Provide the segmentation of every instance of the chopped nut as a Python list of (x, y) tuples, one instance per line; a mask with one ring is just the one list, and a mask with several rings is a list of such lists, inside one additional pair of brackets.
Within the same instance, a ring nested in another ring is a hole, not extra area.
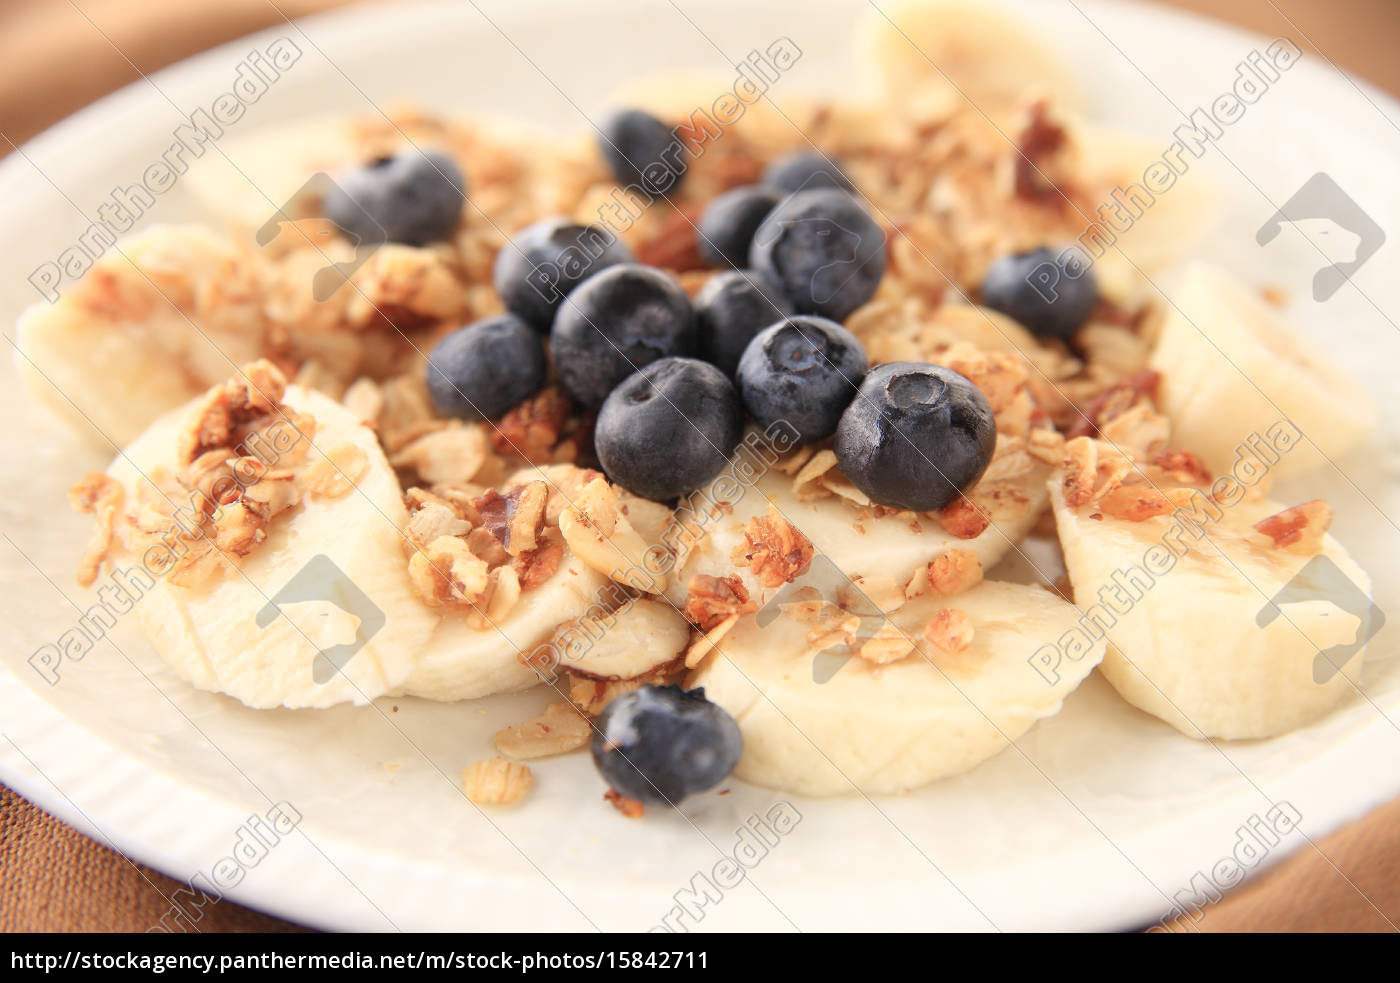
[(1284, 510), (1255, 523), (1253, 528), (1271, 540), (1274, 548), (1309, 556), (1315, 555), (1321, 552), (1326, 534), (1332, 522), (1334, 514), (1330, 506), (1323, 500), (1317, 499)]
[(892, 623), (886, 622), (859, 648), (858, 654), (862, 659), (878, 665), (888, 664), (904, 658), (914, 650), (914, 641)]
[(449, 485), (468, 483), (487, 462), (489, 454), (484, 427), (461, 424), (430, 432), (414, 439), (391, 457), (394, 468), (412, 469), (425, 483)]
[(939, 555), (927, 565), (928, 584), (935, 591), (948, 597), (967, 591), (981, 583), (983, 579), (983, 570), (981, 562), (974, 552), (958, 549), (953, 549)]
[(583, 712), (591, 716), (599, 715), (609, 702), (617, 697), (646, 685), (664, 685), (669, 677), (682, 668), (682, 659), (676, 659), (644, 675), (626, 680), (604, 680), (568, 673), (571, 701)]
[(630, 819), (638, 819), (644, 815), (645, 807), (643, 803), (625, 796), (610, 788), (604, 797), (616, 809), (626, 817)]
[(1170, 425), (1166, 416), (1158, 411), (1149, 403), (1144, 402), (1134, 406), (1100, 425), (1101, 438), (1116, 446), (1138, 453), (1146, 454), (1165, 445), (1170, 435)]
[(856, 506), (867, 506), (871, 504), (871, 499), (843, 474), (837, 469), (831, 469), (822, 476), (820, 483), (823, 488)]
[(265, 471), (259, 480), (243, 490), (240, 502), (265, 521), (298, 504), (300, 500), (300, 491), (294, 481), (295, 477), (293, 472), (287, 470)]
[(470, 605), (480, 600), (488, 585), (489, 572), (487, 563), (472, 553), (465, 542), (458, 537), (444, 536), (435, 540), (424, 550), (414, 553), (409, 564), (410, 579), (415, 590), (422, 599), (431, 605), (462, 604)]
[(176, 442), (176, 460), (183, 465), (190, 464), (207, 451), (231, 446), (237, 442), (237, 428), (277, 409), (285, 393), (286, 377), (268, 360), (260, 360), (240, 368), (237, 375), (207, 392), (179, 435)]
[(1114, 384), (1100, 393), (1084, 406), (1083, 410), (1068, 431), (1067, 438), (1071, 441), (1081, 437), (1097, 437), (1105, 424), (1137, 405), (1153, 404), (1161, 375), (1154, 371), (1144, 371)]
[(617, 496), (605, 479), (598, 478), (586, 485), (577, 499), (559, 514), (559, 528), (570, 549), (585, 564), (617, 582), (645, 592), (658, 593), (665, 589), (666, 575), (652, 570), (647, 560), (650, 547), (621, 512)]
[(495, 734), (495, 746), (500, 753), (519, 759), (530, 759), (566, 753), (586, 745), (591, 735), (591, 728), (587, 719), (569, 702), (556, 702), (548, 705), (540, 716), (526, 722), (503, 729)]
[(740, 618), (739, 613), (734, 613), (715, 624), (696, 639), (684, 653), (684, 663), (686, 668), (695, 668), (711, 653), (718, 650), (719, 641), (736, 625)]
[(361, 377), (347, 388), (341, 401), (363, 424), (376, 425), (385, 404), (385, 400), (379, 385), (369, 378)]
[(548, 538), (544, 539), (536, 549), (524, 552), (513, 558), (512, 565), (516, 570), (522, 590), (529, 590), (542, 584), (548, 580), (558, 571), (564, 555), (565, 544), (557, 538), (557, 531), (551, 530)]
[(1093, 498), (1098, 464), (1097, 446), (1093, 440), (1085, 435), (1068, 440), (1065, 445), (1064, 472), (1062, 483), (1066, 503), (1072, 508), (1077, 508), (1087, 503)]
[(498, 453), (516, 455), (534, 463), (548, 463), (552, 458), (552, 452), (558, 442), (571, 410), (571, 403), (566, 393), (560, 387), (549, 387), (507, 412), (492, 433), (492, 443)]
[(972, 539), (982, 534), (990, 524), (990, 515), (986, 509), (965, 496), (960, 497), (938, 512), (936, 517), (940, 527), (950, 534), (961, 539)]
[(1170, 449), (1159, 452), (1152, 458), (1150, 463), (1161, 470), (1166, 478), (1176, 483), (1203, 486), (1211, 482), (1212, 474), (1202, 461), (1190, 451)]
[(102, 472), (89, 472), (69, 490), (69, 501), (77, 511), (95, 515), (96, 527), (79, 567), (78, 584), (87, 588), (94, 582), (112, 544), (117, 518), (125, 504), (125, 490), (121, 484)]
[(808, 631), (806, 638), (808, 644), (814, 651), (821, 651), (834, 646), (849, 646), (855, 639), (860, 627), (860, 617), (846, 612), (834, 606), (824, 608), (824, 617), (815, 627)]
[(1031, 430), (1027, 439), (1027, 453), (1037, 460), (1047, 464), (1059, 465), (1064, 457), (1064, 446), (1065, 442), (1063, 436), (1051, 428), (1042, 427)]
[(1152, 486), (1140, 483), (1119, 485), (1101, 497), (1098, 506), (1103, 514), (1112, 518), (1138, 522), (1173, 512), (1177, 508), (1166, 495)]
[[(450, 506), (438, 499), (427, 501), (411, 513), (405, 531), (409, 541), (409, 548), (425, 549), (429, 544), (443, 537), (464, 537), (471, 529), (471, 523), (461, 518)], [(409, 493), (410, 498), (420, 489), (412, 489)]]
[(341, 497), (349, 492), (368, 469), (368, 459), (364, 451), (354, 443), (340, 443), (329, 449), (306, 469), (303, 476), (308, 494), (313, 499), (328, 499)]
[(754, 517), (744, 528), (744, 543), (735, 548), (733, 559), (737, 566), (748, 566), (764, 588), (778, 587), (796, 579), (809, 569), (815, 551), (811, 542), (798, 530), (770, 502), (767, 515)]
[(535, 549), (538, 544), (538, 535), (545, 523), (545, 513), (549, 490), (544, 481), (534, 481), (512, 491), (507, 498), (515, 497), (509, 511), (504, 544), (507, 553), (516, 556)]
[(757, 603), (752, 601), (740, 577), (733, 575), (723, 578), (700, 574), (692, 577), (687, 586), (688, 595), (683, 613), (704, 632), (733, 615), (749, 613), (757, 609)]
[(462, 772), (462, 790), (471, 801), (479, 805), (509, 805), (521, 799), (533, 786), (533, 774), (527, 766), (501, 757), (496, 757), (473, 764)]
[(495, 626), (508, 615), (521, 596), (521, 586), (515, 570), (508, 566), (500, 566), (490, 570), (486, 588), (475, 603), (467, 619), (469, 626), (477, 630), (484, 630)]
[(974, 628), (967, 613), (959, 609), (944, 608), (936, 612), (924, 629), (924, 637), (937, 648), (948, 654), (955, 654), (968, 648), (974, 638)]
[(800, 502), (822, 497), (828, 492), (818, 481), (827, 472), (836, 467), (837, 459), (834, 450), (824, 449), (814, 453), (793, 477), (793, 492)]
[(785, 453), (775, 465), (774, 469), (784, 474), (795, 475), (809, 462), (816, 453), (816, 448), (811, 445), (807, 444)]

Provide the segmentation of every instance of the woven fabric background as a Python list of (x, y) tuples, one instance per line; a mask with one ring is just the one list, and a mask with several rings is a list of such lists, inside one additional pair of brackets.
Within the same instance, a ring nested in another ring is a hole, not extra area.
[[(174, 0), (4, 0), (0, 23), (0, 131), (17, 144), (102, 95), (185, 56), (281, 21), (343, 4), (339, 0), (205, 0), (195, 4)], [(0, 931), (81, 931), (144, 932), (170, 911), (169, 895), (181, 885), (85, 837), (0, 786)], [(1356, 824), (1294, 854), (1277, 867), (1221, 901), (1168, 926), (1173, 931), (1393, 931), (1400, 922), (1400, 803), (1399, 799)], [(1274, 36), (1287, 35), (1304, 48), (1394, 93), (1400, 94), (1400, 61), (1393, 53), (1400, 32), (1400, 3), (1395, 0), (1158, 0)], [(201, 931), (298, 931), (302, 929), (225, 901), (209, 908), (197, 927)]]

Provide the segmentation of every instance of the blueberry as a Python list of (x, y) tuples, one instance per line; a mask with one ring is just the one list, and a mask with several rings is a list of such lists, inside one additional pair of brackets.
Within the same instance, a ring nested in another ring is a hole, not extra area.
[(597, 417), (593, 441), (597, 457), (608, 477), (636, 495), (657, 501), (667, 501), (705, 485), (722, 471), (742, 435), (744, 416), (740, 399), (731, 381), (713, 365), (695, 359), (672, 357), (653, 362), (627, 378), (608, 395)]
[(750, 247), (755, 233), (764, 219), (782, 199), (783, 194), (773, 189), (755, 185), (733, 188), (713, 198), (704, 209), (697, 222), (699, 252), (703, 260), (712, 267), (727, 268), (742, 268), (747, 265)]
[(466, 187), (463, 175), (451, 157), (440, 151), (407, 150), (395, 156), (382, 158), (340, 174), (323, 201), (324, 214), (348, 237), (357, 243), (374, 244), (385, 241), (420, 246), (447, 238), (455, 228), (462, 210)]
[(472, 420), (496, 419), (544, 387), (547, 377), (547, 364), (542, 339), (527, 324), (514, 315), (507, 313), (484, 319), (457, 330), (440, 340), (429, 353), (427, 367), (427, 384), (432, 403), (440, 415)]
[(612, 231), (602, 226), (577, 224), (563, 217), (552, 217), (537, 222), (520, 231), (496, 256), (493, 273), (493, 283), (505, 306), (540, 331), (547, 332), (562, 301), (575, 287), (594, 273), (613, 265), (635, 261), (632, 252)]
[(706, 699), (702, 688), (686, 691), (677, 686), (647, 685), (611, 700), (599, 718), (591, 742), (591, 752), (600, 774), (612, 788), (631, 799), (675, 805), (690, 795), (710, 789), (729, 775), (742, 755), (743, 743), (737, 723), (727, 711)]
[(926, 363), (898, 362), (879, 365), (867, 374), (859, 392), (842, 417), (836, 431), (835, 450), (841, 471), (876, 504), (919, 511), (935, 511), (948, 505), (981, 477), (992, 457), (996, 439), (995, 421), (987, 398), (967, 378), (947, 368)]
[(762, 184), (789, 192), (818, 188), (833, 188), (849, 192), (854, 191), (854, 185), (837, 162), (823, 154), (814, 152), (797, 151), (774, 160), (764, 171), (761, 180)]
[(1037, 336), (1066, 338), (1082, 326), (1096, 306), (1098, 297), (1096, 280), (1087, 266), (1042, 247), (1028, 252), (1002, 257), (991, 264), (981, 285), (982, 303), (1011, 317)]
[(666, 195), (677, 188), (685, 174), (685, 163), (681, 158), (681, 144), (670, 128), (660, 120), (641, 110), (630, 109), (617, 112), (606, 119), (600, 127), (599, 146), (618, 183), (625, 186), (638, 185), (653, 195)]
[(716, 366), (727, 375), (733, 376), (744, 350), (753, 337), (762, 330), (794, 313), (792, 306), (772, 279), (755, 271), (733, 270), (713, 276), (696, 296), (694, 301), (699, 333), (699, 350), (702, 357)]
[(841, 320), (872, 297), (883, 275), (886, 262), (885, 234), (852, 195), (830, 188), (801, 191), (787, 197), (767, 216), (756, 233), (750, 250), (750, 266), (775, 278), (798, 311)]
[(798, 443), (809, 443), (832, 434), (868, 369), (867, 355), (859, 341), (840, 324), (815, 316), (796, 316), (766, 328), (753, 339), (739, 361), (736, 380), (745, 408), (762, 429), (782, 419), (796, 430)]
[(567, 296), (556, 314), (550, 338), (555, 367), (564, 386), (583, 406), (598, 407), (618, 383), (641, 367), (666, 356), (692, 354), (695, 344), (695, 318), (689, 297), (673, 277), (659, 269), (633, 264), (618, 264), (593, 275)]

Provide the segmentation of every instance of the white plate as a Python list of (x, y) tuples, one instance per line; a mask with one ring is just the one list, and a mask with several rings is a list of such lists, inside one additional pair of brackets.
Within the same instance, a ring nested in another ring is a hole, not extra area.
[[(1267, 858), (1271, 861), (1400, 792), (1400, 681), (1381, 658), (1362, 698), (1305, 730), (1266, 743), (1196, 744), (1126, 706), (1095, 676), (1055, 718), (973, 773), (904, 798), (808, 801), (739, 785), (638, 823), (625, 821), (600, 799), (603, 788), (584, 756), (541, 762), (528, 806), (482, 816), (456, 793), (456, 772), (489, 751), (489, 734), (546, 700), (538, 694), (447, 707), (414, 701), (324, 712), (255, 712), (179, 683), (126, 623), (50, 687), (25, 663), (30, 653), (71, 626), (88, 600), (71, 579), (88, 524), (66, 508), (65, 487), (108, 456), (74, 440), (15, 391), (9, 359), (0, 359), (5, 416), (0, 599), (6, 669), (0, 684), (0, 775), (23, 794), (132, 856), (186, 880), (232, 852), (244, 822), (285, 800), (304, 818), (230, 893), (236, 900), (315, 926), (350, 929), (646, 929), (659, 923), (693, 879), (733, 849), (742, 822), (787, 798), (803, 818), (740, 883), (706, 908), (701, 929), (975, 929), (1132, 927), (1160, 918), (1178, 892), (1234, 849), (1239, 826), (1280, 800), (1294, 804), (1304, 820)], [(292, 37), (306, 54), (230, 131), (230, 136), (310, 114), (358, 112), (407, 96), (437, 108), (503, 111), (574, 131), (626, 77), (682, 67), (728, 72), (715, 46), (736, 56), (786, 34), (805, 54), (783, 85), (841, 92), (850, 62), (849, 37), (862, 3), (825, 3), (819, 19), (804, 0), (682, 2), (690, 22), (669, 5), (615, 0), (585, 4), (485, 3), (490, 22), (470, 3), (352, 8), (221, 47), (136, 84), (75, 115), (0, 165), (1, 313), (6, 323), (34, 297), (25, 277), (87, 226), (73, 206), (90, 210), (166, 150), (181, 107), (206, 106), (234, 80), (237, 62), (278, 35)], [(1345, 362), (1393, 412), (1400, 308), (1391, 280), (1400, 236), (1400, 188), (1392, 179), (1400, 138), (1396, 103), (1307, 56), (1200, 162), (1218, 178), (1226, 208), (1205, 253), (1250, 278), (1290, 290), (1295, 320)], [(1025, 11), (1087, 74), (1097, 115), (1169, 145), (1177, 118), (1168, 100), (1188, 110), (1227, 90), (1240, 60), (1266, 40), (1144, 6), (1028, 4)], [(1258, 248), (1253, 231), (1314, 171), (1327, 171), (1392, 234), (1383, 249), (1326, 305), (1308, 299), (1314, 256), (1297, 244)], [(1342, 463), (1348, 479), (1324, 474), (1283, 494), (1325, 493), (1338, 510), (1337, 535), (1372, 573), (1391, 624), (1372, 644), (1377, 656), (1393, 654), (1400, 615), (1396, 423), (1389, 412), (1380, 442)], [(154, 219), (198, 217), (179, 185), (160, 200)]]

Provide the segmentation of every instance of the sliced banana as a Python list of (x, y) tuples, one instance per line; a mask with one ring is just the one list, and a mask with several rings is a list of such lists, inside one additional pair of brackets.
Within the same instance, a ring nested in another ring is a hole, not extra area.
[[(1146, 187), (1147, 175), (1160, 182), (1171, 169), (1162, 163), (1163, 146), (1132, 133), (1074, 118), (1069, 124), (1083, 169), (1080, 179), (1098, 198), (1098, 213), (1085, 215), (1080, 236), (1091, 252), (1103, 249), (1092, 265), (1101, 293), (1130, 310), (1157, 296), (1143, 275), (1169, 268), (1187, 258), (1208, 233), (1220, 213), (1218, 190), (1204, 168), (1195, 168), (1178, 175), (1171, 171), (1170, 185), (1154, 193)], [(1104, 232), (1111, 244), (1102, 248), (1096, 235)], [(1087, 236), (1092, 222), (1097, 224), (1094, 237)], [(1106, 224), (1105, 215), (1115, 216)]]
[(356, 138), (354, 118), (339, 116), (304, 119), (261, 128), (224, 141), (222, 154), (210, 155), (192, 168), (182, 181), (199, 202), (226, 222), (252, 231), (260, 228), (295, 197), (306, 181), (318, 172), (333, 174), (358, 158), (361, 142)]
[(155, 226), (125, 239), (53, 303), (39, 302), (26, 309), (18, 321), (16, 358), (20, 376), (36, 398), (81, 431), (123, 446), (135, 439), (157, 418), (227, 377), (232, 368), (263, 356), (266, 345), (260, 269), (221, 237), (195, 226)]
[[(1059, 535), (1076, 602), (1087, 618), (1070, 635), (1045, 637), (1035, 661), (1051, 675), (1074, 663), (1074, 651), (1105, 631), (1111, 644), (1101, 672), (1127, 701), (1193, 737), (1261, 738), (1283, 733), (1315, 720), (1354, 692), (1364, 653), (1349, 651), (1354, 639), (1361, 638), (1370, 607), (1370, 579), (1334, 538), (1327, 534), (1316, 557), (1268, 545), (1252, 525), (1284, 508), (1274, 502), (1244, 500), (1214, 509), (1215, 521), (1186, 521), (1197, 509), (1136, 522), (1069, 508), (1058, 479), (1051, 491)], [(1319, 652), (1337, 650), (1320, 662)]]
[[(137, 606), (137, 617), (156, 651), (178, 676), (200, 689), (223, 692), (252, 707), (323, 707), (346, 702), (361, 704), (396, 689), (408, 679), (439, 618), (412, 591), (401, 546), (401, 530), (407, 520), (399, 483), (372, 434), (345, 408), (317, 392), (289, 386), (284, 397), (285, 406), (315, 419), (314, 446), (293, 469), (299, 474), (325, 465), (321, 454), (352, 447), (364, 462), (351, 490), (331, 498), (304, 493), (299, 504), (271, 520), (265, 540), (256, 544), (235, 568), (224, 560), (205, 582), (187, 588), (158, 577)], [(194, 407), (188, 406), (160, 418), (115, 461), (108, 473), (125, 487), (128, 502), (158, 494), (151, 479), (175, 472), (175, 447)], [(362, 632), (363, 643), (336, 672), (316, 667), (319, 652), (352, 645)], [(144, 559), (121, 550), (113, 558), (120, 568)]]
[(1083, 103), (1080, 87), (1062, 61), (1018, 21), (987, 3), (967, 0), (908, 0), (885, 4), (867, 13), (860, 33), (860, 49), (865, 62), (887, 99), (901, 104), (923, 87), (953, 88), (959, 97), (969, 99), (979, 108), (990, 111), (1010, 106), (1032, 89), (1051, 95), (1058, 106), (1074, 107)]
[[(897, 631), (869, 626), (868, 637), (908, 638), (918, 650), (882, 665), (861, 655), (816, 654), (810, 623), (791, 608), (762, 627), (759, 616), (746, 616), (724, 637), (719, 650), (687, 678), (687, 686), (704, 686), (706, 696), (733, 714), (744, 737), (744, 754), (734, 774), (745, 781), (801, 794), (818, 795), (899, 793), (971, 769), (1017, 740), (1039, 719), (1053, 715), (1104, 654), (1102, 642), (1051, 683), (1028, 666), (1027, 657), (1043, 639), (1058, 637), (1073, 626), (1078, 616), (1074, 608), (1042, 588), (989, 581), (954, 597), (922, 596), (889, 615)], [(929, 623), (950, 620), (962, 621), (971, 631), (971, 644), (952, 654), (930, 640)]]
[(522, 594), (518, 603), (503, 617), (486, 624), (473, 624), (464, 610), (444, 610), (441, 622), (422, 648), (408, 676), (396, 692), (441, 701), (471, 699), (528, 688), (540, 682), (540, 675), (525, 661), (535, 649), (549, 642), (562, 622), (581, 617), (589, 610), (607, 606), (613, 595), (607, 580), (567, 551), (558, 569), (548, 580)]
[(1220, 269), (1200, 264), (1188, 268), (1166, 311), (1150, 365), (1162, 374), (1159, 402), (1172, 421), (1176, 442), (1195, 451), (1218, 474), (1234, 469), (1241, 456), (1238, 448), (1254, 435), (1264, 436), (1282, 420), (1288, 420), (1304, 437), (1270, 469), (1274, 479), (1300, 474), (1325, 464), (1324, 455), (1335, 460), (1359, 444), (1376, 427), (1376, 412), (1361, 386), (1299, 335), (1262, 299)]
[[(794, 485), (795, 476), (770, 469), (750, 484), (741, 477), (753, 467), (749, 458), (736, 458), (730, 468), (677, 513), (682, 524), (663, 535), (663, 543), (680, 549), (680, 558), (666, 594), (677, 606), (686, 604), (691, 579), (699, 574), (717, 577), (739, 576), (752, 599), (759, 604), (776, 594), (784, 583), (765, 582), (740, 560), (748, 547), (746, 536), (751, 524), (774, 511), (810, 542), (814, 554), (852, 578), (884, 576), (902, 584), (938, 555), (954, 549), (974, 553), (984, 569), (990, 570), (1030, 529), (1048, 501), (1043, 485), (1050, 466), (1028, 457), (1023, 462), (1024, 472), (996, 485), (986, 481), (969, 491), (968, 498), (987, 508), (991, 522), (974, 536), (960, 537), (942, 526), (937, 517), (906, 512), (883, 515), (867, 502), (858, 505), (837, 495), (805, 501)], [(844, 493), (864, 497), (847, 483), (839, 486)]]

